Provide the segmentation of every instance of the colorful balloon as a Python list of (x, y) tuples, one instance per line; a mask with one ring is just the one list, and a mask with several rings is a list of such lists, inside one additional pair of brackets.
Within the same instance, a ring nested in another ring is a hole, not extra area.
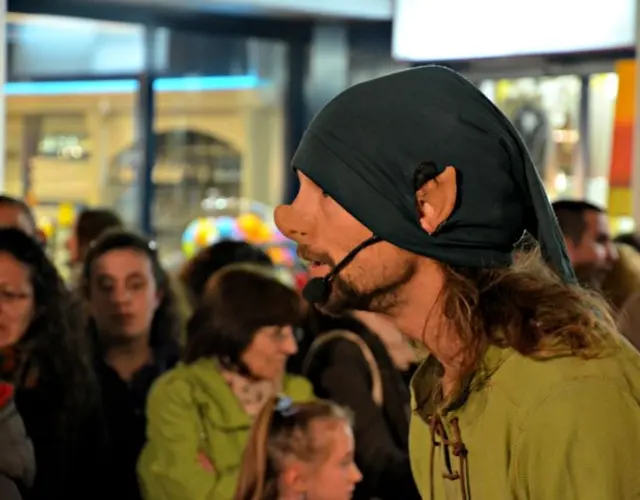
[(268, 242), (268, 229), (265, 229), (265, 224), (255, 213), (247, 213), (239, 216), (237, 220), (240, 231), (246, 241), (253, 244), (263, 244)]
[(298, 261), (295, 251), (295, 246), (278, 231), (271, 216), (271, 208), (257, 202), (240, 204), (236, 201), (235, 205), (230, 203), (229, 206), (236, 206), (239, 211), (236, 216), (235, 211), (217, 211), (212, 208), (207, 215), (193, 220), (184, 231), (182, 238), (182, 247), (185, 257), (190, 258), (203, 248), (223, 240), (246, 241), (262, 248), (268, 253), (275, 264), (280, 267), (291, 268), (297, 267)]
[(199, 250), (212, 244), (219, 239), (218, 232), (214, 218), (206, 218), (202, 217), (193, 220), (184, 231), (182, 239), (182, 248), (185, 255), (189, 258), (196, 254)]
[(47, 217), (43, 217), (39, 219), (38, 224), (39, 229), (41, 230), (47, 240), (51, 239), (55, 231), (55, 227), (52, 221)]
[(237, 240), (241, 239), (241, 235), (236, 219), (232, 217), (228, 216), (221, 216), (216, 218), (216, 224), (220, 240), (221, 239), (226, 239)]

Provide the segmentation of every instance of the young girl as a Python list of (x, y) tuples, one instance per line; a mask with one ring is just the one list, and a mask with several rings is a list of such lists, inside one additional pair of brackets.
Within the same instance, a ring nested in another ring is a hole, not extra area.
[(349, 500), (356, 484), (363, 478), (354, 462), (354, 443), (351, 418), (344, 409), (328, 401), (319, 400), (295, 405), (287, 396), (272, 399), (261, 411), (253, 427), (248, 446), (245, 451), (235, 500)]
[(136, 470), (137, 460), (146, 441), (145, 429), (147, 420), (145, 410), (148, 395), (153, 382), (175, 365), (179, 358), (180, 317), (175, 307), (176, 300), (167, 275), (161, 265), (155, 244), (143, 237), (121, 229), (110, 229), (94, 241), (83, 256), (82, 290), (89, 312), (88, 337), (94, 344), (93, 355), (94, 367), (99, 380), (105, 427), (109, 445), (104, 455), (104, 471), (110, 479), (101, 489), (106, 498), (119, 498), (123, 500), (137, 500), (141, 498)]

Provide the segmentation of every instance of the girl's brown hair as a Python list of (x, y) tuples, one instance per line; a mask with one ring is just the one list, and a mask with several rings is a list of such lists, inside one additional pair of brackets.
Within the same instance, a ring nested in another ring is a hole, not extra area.
[(313, 431), (312, 427), (317, 424), (342, 422), (352, 425), (352, 419), (347, 410), (329, 401), (320, 400), (304, 403), (294, 404), (286, 397), (279, 397), (270, 400), (256, 418), (244, 453), (238, 486), (234, 500), (278, 500), (278, 478), (285, 460), (291, 456), (308, 463), (318, 460), (327, 449), (326, 443), (322, 444)]

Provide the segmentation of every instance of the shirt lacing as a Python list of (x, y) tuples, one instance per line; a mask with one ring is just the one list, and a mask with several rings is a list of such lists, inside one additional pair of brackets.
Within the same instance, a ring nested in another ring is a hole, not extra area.
[[(454, 418), (450, 421), (453, 438), (449, 439), (440, 415), (437, 413), (428, 417), (428, 423), (430, 428), (431, 440), (430, 471), (430, 499), (435, 500), (435, 456), (436, 448), (443, 446), (444, 459), (445, 463), (446, 471), (443, 475), (444, 480), (459, 481), (462, 500), (470, 500), (471, 497), (469, 489), (468, 464), (467, 459), (468, 451), (462, 440), (459, 425), (458, 419)], [(458, 458), (458, 470), (453, 470), (451, 459), (451, 455)]]

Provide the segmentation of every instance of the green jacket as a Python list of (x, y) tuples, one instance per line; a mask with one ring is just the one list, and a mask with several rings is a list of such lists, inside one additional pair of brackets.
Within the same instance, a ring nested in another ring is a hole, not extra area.
[[(640, 354), (626, 343), (615, 347), (609, 356), (588, 360), (571, 357), (558, 357), (544, 362), (524, 357), (509, 349), (489, 348), (481, 368), (466, 386), (465, 395), (443, 409), (433, 402), (439, 365), (432, 359), (427, 359), (416, 373), (412, 382), (412, 419), (410, 431), (410, 452), (414, 477), (424, 500), (640, 500)], [(432, 430), (440, 420), (444, 431), (435, 439), (442, 444), (432, 446)], [(428, 418), (434, 414), (440, 415), (440, 419)], [(444, 446), (442, 434), (450, 445)], [(454, 443), (462, 441), (464, 448)]]
[[(147, 443), (138, 461), (138, 470), (143, 496), (146, 500), (227, 500), (233, 498), (243, 453), (252, 421), (242, 408), (211, 359), (204, 359), (189, 365), (181, 364), (158, 379), (151, 390), (147, 404)], [(285, 376), (283, 391), (295, 401), (307, 401), (313, 399), (312, 387), (304, 378), (292, 376)], [(203, 461), (211, 464), (212, 468), (203, 465)]]

